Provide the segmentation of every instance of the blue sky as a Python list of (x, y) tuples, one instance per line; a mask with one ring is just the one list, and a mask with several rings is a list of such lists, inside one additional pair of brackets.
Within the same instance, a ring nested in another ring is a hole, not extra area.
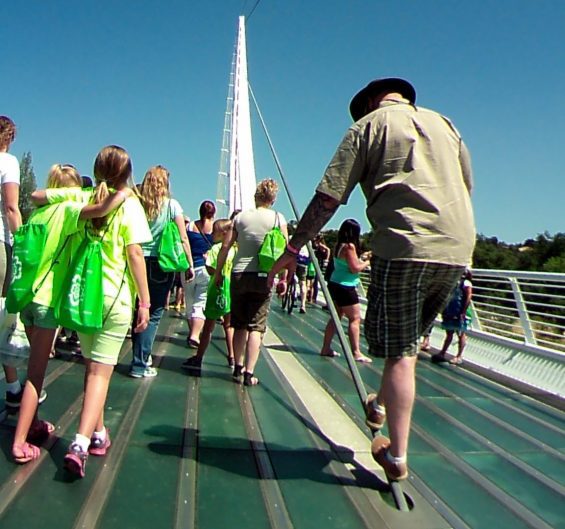
[[(304, 208), (350, 121), (347, 107), (352, 96), (371, 79), (384, 76), (404, 76), (416, 86), (419, 105), (442, 112), (453, 120), (471, 150), (475, 175), (474, 203), (478, 232), (509, 242), (519, 242), (545, 231), (564, 232), (565, 177), (561, 150), (565, 150), (563, 90), (565, 86), (565, 3), (561, 0), (407, 0), (400, 2), (373, 0), (261, 0), (247, 24), (249, 78), (297, 204)], [(132, 157), (137, 182), (149, 166), (160, 163), (171, 170), (173, 193), (193, 218), (202, 199), (215, 197), (227, 87), (238, 14), (248, 14), (257, 0), (190, 1), (182, 0), (82, 0), (1, 2), (3, 44), (0, 113), (13, 117), (19, 129), (12, 153), (31, 151), (38, 183), (42, 186), (51, 163), (74, 163), (83, 174), (91, 174), (93, 161), (100, 147), (114, 142), (125, 147)], [(257, 177), (278, 176), (256, 116), (252, 114)], [(347, 206), (341, 208), (329, 227), (350, 216), (360, 219), (367, 228), (361, 194), (357, 191)], [(277, 206), (290, 217), (288, 202), (281, 196)]]

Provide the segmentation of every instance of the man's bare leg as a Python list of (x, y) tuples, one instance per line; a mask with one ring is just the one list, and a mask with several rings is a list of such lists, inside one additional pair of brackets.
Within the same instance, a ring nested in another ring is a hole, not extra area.
[(387, 421), (391, 444), (389, 450), (391, 456), (398, 457), (403, 457), (407, 454), (411, 417), (415, 395), (415, 368), (417, 360), (417, 356), (412, 357), (392, 358), (386, 359), (383, 374), (379, 396), (385, 403), (387, 411)]

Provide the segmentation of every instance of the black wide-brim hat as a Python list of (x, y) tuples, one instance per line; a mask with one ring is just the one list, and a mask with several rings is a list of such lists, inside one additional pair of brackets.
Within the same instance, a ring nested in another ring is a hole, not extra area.
[(401, 94), (413, 104), (416, 102), (416, 92), (411, 83), (403, 79), (397, 78), (381, 78), (371, 82), (356, 94), (351, 101), (349, 109), (352, 117), (354, 121), (358, 121), (368, 113), (367, 106), (367, 100), (371, 95), (375, 95), (391, 89)]

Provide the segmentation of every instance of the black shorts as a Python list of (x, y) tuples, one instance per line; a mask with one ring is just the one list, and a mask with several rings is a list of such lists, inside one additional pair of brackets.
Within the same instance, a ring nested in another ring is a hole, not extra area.
[(307, 273), (308, 265), (301, 264), (297, 264), (295, 273), (299, 281), (304, 281), (306, 278)]
[(271, 293), (267, 283), (267, 273), (233, 273), (231, 277), (231, 320), (230, 325), (236, 329), (244, 329), (250, 331), (257, 331), (261, 333), (265, 332), (270, 305)]
[(338, 307), (344, 307), (354, 305), (359, 303), (359, 299), (356, 287), (350, 286), (346, 286), (333, 282), (329, 282), (328, 287), (331, 297), (334, 303)]

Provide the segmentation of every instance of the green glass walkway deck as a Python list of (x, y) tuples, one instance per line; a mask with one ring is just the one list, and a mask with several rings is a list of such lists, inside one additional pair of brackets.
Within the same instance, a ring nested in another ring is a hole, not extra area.
[[(223, 340), (218, 331), (208, 351), (200, 377), (190, 376), (179, 368), (186, 355), (186, 322), (172, 310), (162, 321), (154, 352), (159, 377), (141, 380), (128, 378), (129, 342), (124, 345), (122, 361), (113, 377), (105, 413), (114, 444), (105, 458), (90, 457), (84, 480), (71, 480), (62, 469), (63, 456), (76, 427), (81, 401), (83, 366), (68, 354), (50, 361), (46, 385), (49, 396), (40, 414), (58, 427), (43, 448), (40, 460), (22, 467), (11, 462), (10, 453), (15, 417), (7, 416), (0, 426), (0, 443), (4, 454), (0, 461), (0, 529), (132, 528), (265, 529), (447, 528), (565, 528), (565, 441), (563, 412), (487, 380), (464, 368), (434, 366), (426, 361), (419, 362), (416, 403), (409, 460), (411, 476), (403, 486), (414, 507), (408, 514), (397, 511), (382, 473), (369, 455), (371, 433), (364, 426), (360, 407), (344, 358), (324, 359), (317, 354), (328, 314), (315, 306), (304, 315), (287, 316), (274, 304), (261, 360), (256, 372), (262, 384), (247, 389), (233, 383), (223, 352)], [(369, 391), (377, 389), (383, 365), (379, 361), (359, 368)]]

